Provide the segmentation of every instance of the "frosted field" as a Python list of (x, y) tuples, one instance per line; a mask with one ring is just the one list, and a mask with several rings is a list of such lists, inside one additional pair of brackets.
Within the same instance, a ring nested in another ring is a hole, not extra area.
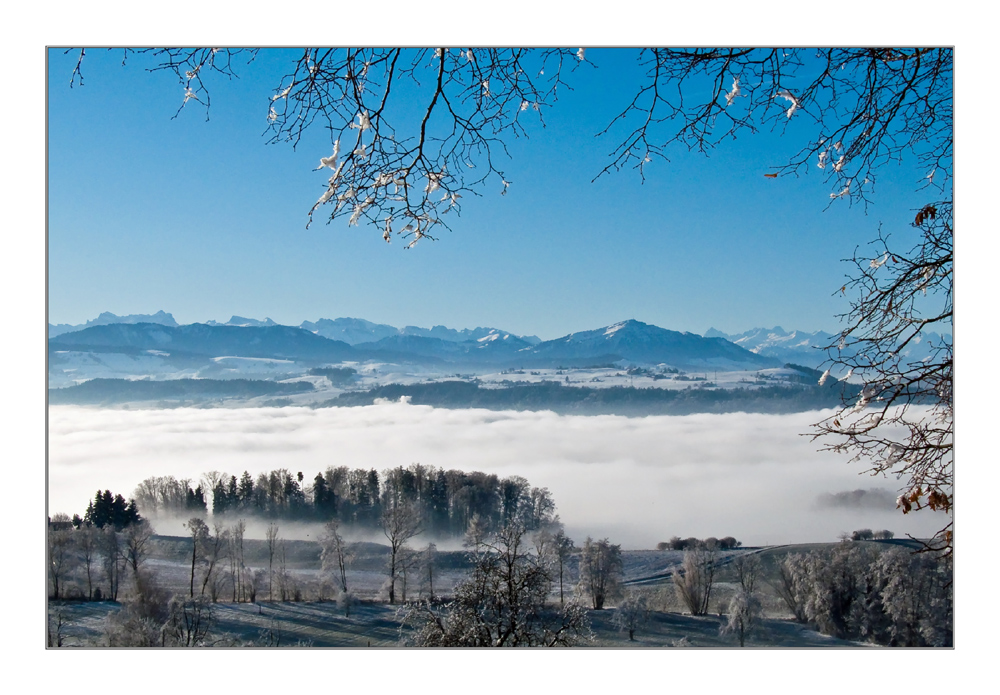
[(303, 472), (307, 481), (330, 465), (384, 469), (413, 463), (526, 477), (533, 486), (549, 487), (571, 538), (606, 537), (628, 549), (650, 548), (674, 535), (683, 537), (734, 536), (747, 545), (835, 541), (840, 532), (866, 527), (925, 537), (944, 525), (939, 515), (920, 513), (904, 516), (897, 511), (819, 507), (816, 499), (825, 494), (876, 487), (895, 493), (896, 481), (869, 477), (860, 464), (847, 464), (845, 457), (820, 452), (806, 434), (824, 412), (783, 415), (746, 414), (628, 417), (614, 416), (562, 416), (555, 413), (440, 409), (395, 402), (357, 408), (275, 408), (130, 410), (55, 405), (49, 409), (49, 512), (82, 513), (98, 487), (129, 495), (140, 481), (154, 475), (196, 479), (213, 469), (236, 475), (280, 468)]

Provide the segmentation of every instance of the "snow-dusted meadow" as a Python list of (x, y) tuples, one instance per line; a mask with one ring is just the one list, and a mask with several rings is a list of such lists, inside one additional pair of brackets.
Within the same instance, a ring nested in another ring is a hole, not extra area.
[(861, 464), (848, 464), (844, 457), (824, 452), (806, 435), (824, 412), (783, 415), (746, 414), (628, 417), (558, 415), (549, 411), (529, 412), (439, 409), (394, 402), (362, 407), (313, 409), (301, 407), (134, 410), (52, 405), (49, 410), (49, 512), (82, 513), (98, 487), (127, 495), (146, 477), (170, 475), (196, 480), (213, 469), (237, 475), (281, 468), (303, 472), (307, 482), (328, 466), (372, 467), (379, 470), (418, 462), (430, 466), (525, 476), (533, 486), (549, 487), (570, 536), (581, 541), (585, 536), (606, 537), (628, 549), (651, 548), (675, 535), (682, 537), (735, 536), (746, 545), (835, 541), (841, 532), (859, 528), (890, 529), (897, 535), (927, 536), (938, 529), (941, 520), (928, 513), (903, 516), (889, 505), (884, 509), (835, 507), (819, 502), (835, 493), (876, 487), (895, 493), (895, 481), (865, 475)]

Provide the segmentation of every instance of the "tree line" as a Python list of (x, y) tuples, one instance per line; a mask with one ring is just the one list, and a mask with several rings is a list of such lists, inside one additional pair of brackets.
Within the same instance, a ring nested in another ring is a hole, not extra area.
[(842, 639), (863, 640), (889, 646), (929, 647), (934, 646), (953, 646), (954, 607), (952, 586), (953, 566), (951, 555), (941, 558), (926, 552), (916, 553), (896, 548), (881, 552), (862, 544), (846, 540), (829, 553), (790, 554), (778, 564), (777, 593), (797, 621), (809, 625), (822, 632)]
[(512, 383), (501, 388), (486, 388), (474, 383), (458, 380), (415, 384), (389, 384), (364, 391), (349, 391), (323, 403), (320, 407), (348, 407), (374, 404), (378, 398), (396, 401), (405, 396), (414, 404), (445, 408), (472, 408), (528, 410), (550, 409), (560, 414), (677, 415), (701, 413), (755, 412), (781, 414), (835, 407), (844, 398), (853, 398), (861, 387), (831, 380), (822, 387), (815, 383), (807, 385), (765, 386), (754, 388), (720, 388), (696, 387), (680, 390), (618, 386), (603, 388), (569, 385), (554, 381), (535, 383)]
[(246, 471), (240, 476), (214, 471), (205, 474), (198, 485), (188, 479), (179, 480), (171, 476), (147, 478), (138, 485), (133, 495), (139, 510), (148, 515), (181, 515), (207, 513), (209, 496), (212, 514), (217, 517), (259, 517), (272, 520), (336, 522), (343, 527), (380, 528), (385, 505), (400, 503), (413, 506), (423, 521), (423, 530), (437, 536), (462, 536), (474, 518), (488, 529), (496, 528), (516, 517), (521, 518), (529, 530), (537, 529), (553, 512), (555, 505), (548, 488), (533, 487), (521, 476), (504, 477), (477, 471), (448, 470), (416, 463), (379, 472), (374, 469), (331, 467), (315, 475), (309, 484), (302, 472), (293, 473), (283, 468), (261, 473), (255, 477)]

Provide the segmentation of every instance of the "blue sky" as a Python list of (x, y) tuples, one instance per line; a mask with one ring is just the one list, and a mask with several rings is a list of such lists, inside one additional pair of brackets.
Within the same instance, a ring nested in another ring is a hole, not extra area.
[(328, 175), (312, 169), (331, 150), (328, 135), (316, 127), (294, 151), (289, 144), (266, 145), (266, 112), (288, 56), (275, 51), (237, 69), (239, 81), (213, 80), (211, 121), (196, 104), (173, 119), (184, 90), (170, 73), (147, 73), (140, 57), (122, 67), (120, 54), (89, 50), (83, 65), (85, 86), (68, 87), (76, 56), (50, 49), (48, 70), (49, 218), (49, 322), (79, 324), (105, 310), (121, 314), (169, 311), (181, 323), (226, 319), (235, 314), (289, 323), (346, 316), (399, 325), (494, 326), (547, 339), (632, 318), (677, 330), (738, 332), (759, 326), (833, 331), (848, 302), (836, 293), (850, 267), (840, 261), (875, 237), (880, 221), (890, 230), (926, 201), (913, 190), (926, 172), (896, 166), (884, 168), (870, 209), (838, 203), (828, 209), (830, 186), (818, 169), (799, 179), (763, 177), (797, 150), (812, 132), (746, 134), (705, 156), (674, 149), (669, 163), (654, 161), (642, 185), (636, 172), (626, 170), (591, 183), (617, 142), (611, 137), (594, 137), (630, 99), (641, 76), (632, 50), (594, 48), (572, 78), (572, 86), (545, 115), (547, 128), (530, 128), (530, 138), (509, 142), (510, 159), (499, 164), (512, 184), (506, 197), (489, 184), (482, 198), (464, 197), (462, 214), (436, 242), (423, 241), (410, 251), (398, 240), (387, 246), (376, 227), (348, 227), (346, 220), (304, 226)]

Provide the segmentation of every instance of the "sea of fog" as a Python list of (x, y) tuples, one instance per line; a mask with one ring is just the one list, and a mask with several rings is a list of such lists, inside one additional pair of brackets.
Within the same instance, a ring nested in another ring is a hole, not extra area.
[[(889, 529), (900, 535), (928, 536), (945, 524), (940, 515), (923, 512), (904, 516), (885, 500), (896, 495), (897, 480), (869, 476), (860, 463), (849, 464), (845, 456), (824, 452), (805, 433), (826, 414), (814, 412), (785, 415), (743, 414), (630, 417), (558, 415), (554, 413), (439, 409), (394, 402), (356, 408), (280, 408), (129, 410), (56, 405), (49, 408), (48, 511), (82, 514), (98, 487), (129, 496), (139, 482), (152, 475), (197, 479), (206, 471), (217, 470), (237, 475), (281, 468), (303, 472), (307, 482), (330, 465), (384, 469), (418, 462), (430, 466), (524, 476), (534, 486), (550, 488), (569, 535), (580, 543), (585, 536), (606, 537), (628, 549), (650, 548), (674, 535), (682, 537), (734, 536), (748, 545), (835, 541), (840, 533), (860, 528)], [(845, 491), (883, 489), (882, 505), (858, 502)]]

